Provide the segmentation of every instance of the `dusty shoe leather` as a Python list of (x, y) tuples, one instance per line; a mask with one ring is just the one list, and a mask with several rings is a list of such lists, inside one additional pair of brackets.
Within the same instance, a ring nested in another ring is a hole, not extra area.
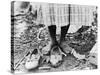
[(62, 55), (54, 54), (56, 55), (51, 55), (50, 58), (51, 66), (54, 67), (58, 67), (60, 64), (62, 60)]
[(38, 60), (27, 60), (25, 64), (25, 68), (29, 70), (29, 69), (36, 68), (38, 65)]
[[(25, 68), (29, 70), (30, 69), (36, 68), (38, 66), (39, 60), (40, 59), (40, 55), (38, 54), (38, 52), (35, 52), (36, 49), (32, 52), (33, 54), (29, 58), (28, 57), (25, 64)], [(35, 53), (34, 52), (35, 52)]]

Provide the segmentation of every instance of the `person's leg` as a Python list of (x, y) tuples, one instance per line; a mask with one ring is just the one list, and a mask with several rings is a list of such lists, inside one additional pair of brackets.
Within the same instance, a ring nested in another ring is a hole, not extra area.
[(65, 39), (65, 37), (68, 31), (70, 25), (66, 25), (68, 26), (62, 26), (61, 28), (61, 32), (60, 43), (64, 41)]
[(52, 42), (53, 46), (55, 44), (57, 44), (56, 35), (56, 25), (50, 25), (52, 26), (48, 26), (48, 28)]

